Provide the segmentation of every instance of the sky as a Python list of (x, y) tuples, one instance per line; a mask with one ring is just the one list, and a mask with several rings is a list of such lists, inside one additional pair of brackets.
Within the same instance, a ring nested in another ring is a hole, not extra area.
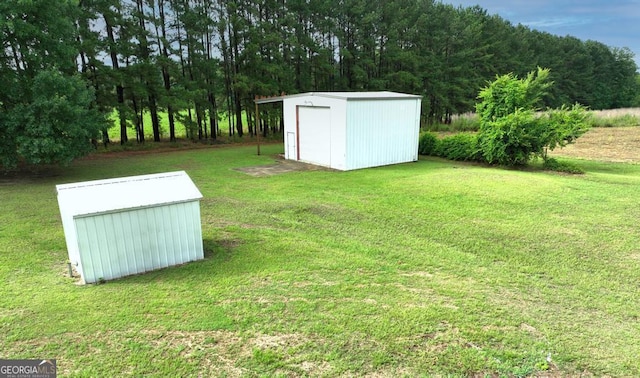
[(515, 25), (522, 24), (534, 29), (561, 36), (571, 35), (582, 40), (594, 40), (612, 47), (628, 47), (635, 55), (636, 64), (640, 67), (640, 0), (470, 0), (441, 0), (441, 2), (465, 7), (478, 5), (485, 9), (491, 14), (497, 14)]

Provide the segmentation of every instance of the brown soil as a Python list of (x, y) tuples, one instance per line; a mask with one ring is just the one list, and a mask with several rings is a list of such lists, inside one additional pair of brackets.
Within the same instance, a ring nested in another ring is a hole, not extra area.
[(242, 172), (255, 177), (260, 177), (271, 176), (289, 172), (299, 171), (322, 170), (332, 170), (329, 168), (319, 166), (291, 160), (285, 160), (279, 155), (275, 164), (249, 167), (237, 168), (235, 170)]
[(553, 150), (550, 154), (552, 156), (563, 156), (568, 157), (602, 161), (640, 163), (640, 127), (613, 127), (611, 128), (594, 128), (589, 131), (578, 139), (575, 143), (560, 149)]

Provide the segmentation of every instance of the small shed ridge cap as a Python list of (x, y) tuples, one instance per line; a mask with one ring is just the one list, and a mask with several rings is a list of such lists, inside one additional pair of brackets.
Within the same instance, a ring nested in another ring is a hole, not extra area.
[(256, 104), (262, 104), (279, 102), (289, 98), (292, 98), (308, 96), (314, 96), (348, 100), (366, 100), (399, 99), (418, 98), (422, 98), (422, 96), (418, 95), (387, 91), (373, 91), (369, 92), (309, 92), (297, 94), (260, 98), (254, 100)]
[(77, 188), (82, 188), (94, 186), (118, 184), (140, 181), (152, 180), (156, 180), (161, 178), (178, 177), (186, 175), (186, 171), (176, 171), (174, 172), (170, 172), (164, 173), (122, 177), (107, 179), (103, 179), (72, 183), (56, 185), (56, 189), (59, 193), (62, 190), (67, 190)]

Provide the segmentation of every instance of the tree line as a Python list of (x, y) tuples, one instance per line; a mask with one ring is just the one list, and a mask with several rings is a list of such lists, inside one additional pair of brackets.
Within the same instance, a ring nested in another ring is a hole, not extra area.
[[(93, 108), (104, 113), (114, 112), (122, 144), (133, 138), (145, 142), (145, 129), (150, 128), (155, 142), (162, 138), (161, 117), (167, 118), (169, 139), (176, 140), (176, 127), (184, 127), (188, 137), (195, 139), (215, 139), (224, 132), (233, 135), (264, 133), (280, 129), (279, 119), (266, 108), (260, 125), (255, 128), (254, 97), (315, 91), (390, 90), (423, 95), (423, 122), (446, 122), (452, 115), (473, 110), (478, 90), (498, 75), (509, 73), (521, 76), (540, 67), (549, 68), (554, 87), (544, 100), (550, 108), (577, 102), (594, 109), (636, 106), (640, 90), (633, 53), (625, 48), (615, 48), (596, 41), (583, 41), (570, 36), (558, 36), (516, 25), (479, 7), (456, 7), (431, 0), (7, 0), (0, 4), (0, 31), (3, 45), (0, 51), (0, 82), (13, 91), (0, 93), (0, 107), (8, 112), (13, 106), (33, 100), (33, 83), (39, 73), (53, 71), (67, 77), (80, 76), (94, 92)], [(103, 140), (108, 140), (107, 124), (100, 124)], [(229, 129), (220, 130), (219, 121), (226, 118)], [(145, 125), (143, 114), (150, 114), (151, 124)]]

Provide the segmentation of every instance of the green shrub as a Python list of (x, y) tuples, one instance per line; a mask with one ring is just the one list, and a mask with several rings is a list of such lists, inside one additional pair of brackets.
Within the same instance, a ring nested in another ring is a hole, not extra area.
[(537, 73), (532, 72), (524, 79), (518, 79), (514, 74), (502, 75), (480, 92), (479, 97), (482, 101), (475, 106), (480, 119), (479, 144), (483, 156), (488, 163), (512, 166), (527, 164), (532, 157), (540, 156), (546, 159), (546, 152), (573, 142), (588, 129), (588, 114), (585, 108), (577, 104), (570, 108), (564, 107), (540, 115), (536, 113), (538, 105), (551, 84), (548, 80), (549, 70), (539, 68)]
[(572, 163), (564, 161), (559, 161), (554, 158), (549, 158), (543, 161), (543, 168), (547, 170), (566, 173), (575, 174), (583, 174), (586, 172), (581, 168)]
[(419, 142), (418, 151), (420, 155), (433, 156), (438, 145), (439, 141), (436, 135), (430, 132), (427, 132), (420, 135)]
[(591, 116), (582, 105), (576, 104), (570, 108), (563, 106), (559, 109), (550, 110), (544, 116), (539, 119), (541, 123), (540, 138), (543, 145), (543, 150), (542, 157), (546, 159), (547, 150), (552, 150), (558, 147), (562, 147), (574, 142), (590, 128), (590, 122)]
[(538, 121), (533, 111), (516, 110), (515, 112), (499, 118), (494, 121), (486, 122), (481, 130), (479, 141), (479, 146), (484, 159), (491, 164), (497, 164), (511, 166), (522, 165), (526, 164), (534, 153), (542, 149), (542, 147), (536, 137), (538, 133), (536, 130), (539, 126)]
[(439, 141), (438, 147), (435, 155), (451, 160), (462, 161), (481, 161), (482, 157), (478, 142), (478, 138), (476, 134), (468, 133), (461, 133), (445, 137)]

